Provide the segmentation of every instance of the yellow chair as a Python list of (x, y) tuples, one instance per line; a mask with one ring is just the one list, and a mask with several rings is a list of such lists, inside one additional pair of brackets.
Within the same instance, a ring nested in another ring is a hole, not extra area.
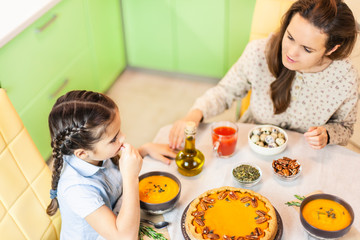
[[(252, 23), (249, 41), (268, 37), (270, 33), (275, 32), (278, 28), (280, 26), (280, 22), (283, 15), (288, 9), (295, 0), (257, 0), (256, 3), (253, 15)], [(245, 98), (243, 98), (238, 106), (237, 115), (237, 120), (241, 117), (247, 109), (250, 103), (251, 89)]]
[(4, 89), (0, 89), (0, 239), (12, 240), (31, 239), (31, 240), (46, 239), (59, 239), (61, 221), (59, 212), (51, 218), (46, 213), (46, 208), (50, 201), (49, 194), (52, 174), (39, 152), (10, 101)]

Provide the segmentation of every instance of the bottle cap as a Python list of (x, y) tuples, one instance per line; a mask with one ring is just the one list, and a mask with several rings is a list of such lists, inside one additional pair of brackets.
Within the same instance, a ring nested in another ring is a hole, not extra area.
[(186, 121), (185, 132), (187, 134), (195, 134), (196, 132), (196, 126), (195, 122), (189, 121), (187, 123)]

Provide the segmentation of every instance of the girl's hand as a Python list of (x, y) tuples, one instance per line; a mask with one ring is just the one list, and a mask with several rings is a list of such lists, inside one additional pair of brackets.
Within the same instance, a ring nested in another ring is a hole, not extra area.
[(304, 135), (306, 139), (310, 146), (314, 149), (321, 149), (327, 145), (328, 139), (328, 135), (325, 127), (323, 126), (320, 126), (316, 127), (310, 127), (306, 133), (304, 133)]
[(202, 112), (198, 109), (194, 109), (187, 114), (187, 116), (180, 120), (176, 121), (173, 125), (169, 135), (169, 144), (170, 148), (175, 149), (180, 149), (181, 144), (184, 140), (184, 131), (186, 124), (187, 121), (193, 121), (197, 125), (199, 124), (203, 116)]
[(123, 178), (132, 177), (133, 177), (137, 178), (141, 169), (143, 160), (137, 149), (136, 149), (129, 144), (128, 143), (124, 143), (122, 147), (121, 158), (120, 156), (119, 163), (119, 168), (122, 174)]
[(153, 158), (161, 161), (168, 165), (172, 162), (171, 161), (169, 158), (173, 159), (176, 157), (176, 153), (174, 150), (170, 149), (169, 145), (165, 144), (147, 143), (146, 143), (139, 148), (139, 152), (144, 158), (146, 155), (150, 155)]

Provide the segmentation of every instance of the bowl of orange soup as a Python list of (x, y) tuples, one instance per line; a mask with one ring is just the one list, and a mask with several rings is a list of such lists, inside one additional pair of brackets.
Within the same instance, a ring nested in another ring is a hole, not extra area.
[(153, 171), (141, 175), (139, 178), (139, 187), (140, 205), (141, 209), (147, 213), (155, 215), (165, 213), (172, 210), (175, 206), (179, 199), (181, 191), (181, 184), (178, 178), (171, 174), (166, 172), (157, 171)]
[(300, 207), (300, 219), (303, 226), (308, 233), (313, 236), (317, 238), (328, 239), (334, 239), (339, 238), (346, 234), (349, 231), (354, 220), (354, 213), (352, 207), (346, 202), (342, 199), (336, 196), (328, 194), (316, 194), (308, 197), (303, 200)]

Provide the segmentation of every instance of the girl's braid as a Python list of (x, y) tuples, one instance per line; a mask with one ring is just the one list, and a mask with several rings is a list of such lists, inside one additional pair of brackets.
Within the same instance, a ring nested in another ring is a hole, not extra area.
[(52, 156), (54, 161), (53, 162), (52, 187), (50, 194), (52, 199), (50, 204), (47, 209), (47, 213), (51, 216), (55, 214), (58, 208), (57, 193), (57, 188), (60, 177), (61, 172), (63, 165), (63, 155), (71, 154), (71, 150), (68, 148), (71, 144), (71, 140), (73, 136), (81, 132), (84, 127), (68, 127), (55, 136), (51, 143), (53, 150)]

